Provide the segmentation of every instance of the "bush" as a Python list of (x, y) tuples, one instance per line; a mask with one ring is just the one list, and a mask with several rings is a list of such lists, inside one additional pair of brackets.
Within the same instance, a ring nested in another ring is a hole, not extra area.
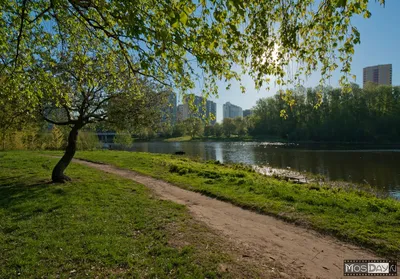
[(42, 140), (41, 142), (37, 129), (31, 128), (26, 128), (22, 130), (10, 132), (3, 136), (2, 137), (2, 149), (9, 150), (31, 150), (40, 149)]
[(27, 149), (23, 140), (23, 132), (17, 131), (16, 132), (12, 132), (5, 135), (4, 137), (3, 148), (6, 150), (20, 150)]
[(124, 147), (130, 147), (133, 143), (133, 139), (130, 133), (128, 132), (117, 132), (113, 140), (114, 143), (120, 145)]
[(64, 129), (63, 131), (60, 127), (54, 126), (53, 127), (50, 133), (44, 133), (40, 135), (40, 139), (41, 145), (37, 148), (43, 149), (56, 150), (60, 150), (65, 148), (67, 140), (67, 131)]
[(177, 165), (173, 164), (171, 166), (170, 164), (169, 171), (169, 172), (173, 173), (177, 173), (179, 171), (179, 167)]
[(93, 150), (101, 148), (101, 144), (96, 134), (96, 133), (85, 131), (83, 131), (78, 133), (77, 149), (80, 150)]
[[(5, 135), (0, 135), (0, 138), (3, 140), (1, 149), (12, 150), (62, 150), (66, 147), (68, 135), (71, 130), (67, 127), (52, 126), (50, 133), (47, 128), (27, 127), (22, 130), (10, 132)], [(101, 144), (96, 134), (88, 131), (79, 131), (78, 135), (77, 148), (79, 150), (92, 150), (101, 148)], [(46, 132), (42, 132), (44, 128)]]

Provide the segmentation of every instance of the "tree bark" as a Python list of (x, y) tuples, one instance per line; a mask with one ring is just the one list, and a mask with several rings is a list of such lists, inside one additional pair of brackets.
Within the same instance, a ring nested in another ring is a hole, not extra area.
[(78, 128), (74, 126), (71, 130), (68, 137), (68, 143), (66, 149), (66, 150), (63, 156), (54, 168), (52, 174), (52, 181), (55, 183), (64, 183), (71, 180), (69, 177), (64, 174), (65, 169), (67, 168), (73, 158), (76, 151), (76, 147), (79, 127)]
[(6, 138), (5, 132), (3, 132), (2, 137), (2, 150), (5, 151), (5, 136)]

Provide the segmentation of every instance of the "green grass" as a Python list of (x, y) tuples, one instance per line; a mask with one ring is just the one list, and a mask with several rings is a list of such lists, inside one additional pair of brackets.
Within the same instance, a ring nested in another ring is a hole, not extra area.
[[(58, 159), (44, 157), (37, 153), (27, 152), (2, 152), (0, 156), (0, 278), (181, 278), (260, 277), (256, 273), (245, 266), (233, 265), (232, 257), (223, 251), (223, 242), (203, 226), (195, 223), (190, 217), (184, 206), (153, 198), (151, 192), (144, 186), (123, 178), (98, 171), (73, 163), (68, 169), (68, 174), (74, 178), (73, 182), (62, 184), (52, 184), (48, 183), (51, 170)], [(128, 158), (124, 153), (96, 153), (90, 155), (113, 157), (122, 155)], [(228, 272), (218, 269), (221, 263), (233, 266)]]
[(217, 162), (206, 162), (196, 161), (183, 157), (172, 155), (109, 151), (96, 151), (92, 152), (78, 152), (76, 157), (94, 161), (107, 163), (132, 170), (171, 182), (183, 188), (202, 193), (206, 195), (228, 201), (236, 205), (262, 213), (271, 215), (333, 235), (343, 240), (373, 249), (378, 254), (392, 258), (400, 258), (400, 203), (394, 199), (386, 198), (379, 198), (370, 193), (355, 189), (344, 189), (340, 187), (320, 186), (316, 184), (300, 185), (260, 175), (241, 165), (222, 165)]

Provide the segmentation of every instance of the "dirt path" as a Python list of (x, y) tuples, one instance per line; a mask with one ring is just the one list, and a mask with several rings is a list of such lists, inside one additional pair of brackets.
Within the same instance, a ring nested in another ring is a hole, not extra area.
[(370, 252), (348, 244), (343, 243), (331, 237), (322, 235), (310, 230), (286, 223), (272, 217), (251, 212), (221, 201), (207, 197), (197, 193), (182, 189), (169, 183), (136, 173), (132, 171), (121, 169), (110, 165), (98, 164), (81, 160), (74, 160), (75, 162), (107, 172), (119, 175), (142, 184), (152, 189), (160, 198), (173, 201), (187, 206), (194, 218), (203, 222), (243, 248), (243, 256), (253, 258), (261, 263), (266, 260), (271, 261), (276, 261), (280, 266), (284, 266), (289, 278), (295, 275), (305, 276), (309, 278), (343, 278), (343, 259), (378, 259), (375, 255)]

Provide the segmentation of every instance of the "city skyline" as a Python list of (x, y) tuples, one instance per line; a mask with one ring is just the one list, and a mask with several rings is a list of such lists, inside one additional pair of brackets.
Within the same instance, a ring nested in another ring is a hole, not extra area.
[[(196, 117), (204, 117), (210, 119), (210, 122), (211, 125), (213, 125), (217, 122), (216, 118), (217, 114), (217, 108), (216, 103), (201, 96), (193, 94), (189, 94), (182, 101), (179, 105), (177, 101), (176, 119), (179, 121), (183, 121), (193, 116)], [(198, 108), (201, 108), (197, 111), (192, 111), (189, 105), (188, 99), (193, 98), (193, 105)], [(211, 115), (213, 115), (215, 119), (211, 119)], [(203, 102), (205, 98), (205, 102)]]
[[(363, 67), (362, 84), (356, 83), (361, 87), (365, 86), (366, 82), (372, 82), (381, 85), (388, 85), (397, 86), (392, 83), (393, 77), (392, 63), (389, 64), (381, 64)], [(225, 117), (226, 110), (225, 107), (226, 105), (230, 105), (234, 107), (240, 108), (242, 114), (234, 117), (242, 117), (251, 116), (254, 106), (248, 108), (244, 108), (233, 104), (229, 101), (222, 103), (219, 98), (212, 101), (206, 99), (207, 118), (209, 115), (209, 103), (213, 103), (213, 114), (216, 118), (210, 124), (214, 125), (216, 123), (222, 123), (224, 118), (235, 118), (233, 117)], [(187, 104), (184, 102), (179, 103), (179, 98), (177, 98), (176, 105), (176, 121), (181, 121), (189, 117), (179, 117), (180, 112)], [(198, 106), (198, 105), (204, 97), (192, 93), (188, 95), (195, 95), (195, 105)], [(256, 101), (261, 98), (271, 97), (271, 96), (259, 97)], [(218, 110), (217, 108), (219, 105), (222, 109)], [(218, 115), (218, 111), (222, 111), (222, 115), (220, 112)]]
[[(239, 106), (233, 104), (229, 101), (222, 105), (222, 110), (219, 110), (223, 113), (218, 113), (217, 104), (215, 101), (211, 101), (206, 98), (206, 102), (205, 109), (206, 109), (205, 116), (209, 117), (211, 112), (215, 116), (215, 120), (210, 120), (210, 124), (213, 125), (218, 122), (218, 123), (222, 123), (223, 118), (227, 118), (244, 117), (251, 115), (252, 111), (252, 108), (243, 108)], [(183, 100), (179, 101), (179, 98), (177, 98), (175, 109), (175, 116), (176, 122), (179, 122), (189, 118), (191, 113), (188, 103)], [(224, 108), (225, 104), (230, 106), (239, 108), (241, 112), (240, 115), (231, 117), (224, 117), (224, 112), (225, 114)], [(193, 94), (188, 95), (194, 95), (194, 106), (202, 108), (200, 110), (199, 114), (204, 114), (202, 106), (202, 101), (204, 97)], [(219, 117), (217, 116), (222, 115)]]

